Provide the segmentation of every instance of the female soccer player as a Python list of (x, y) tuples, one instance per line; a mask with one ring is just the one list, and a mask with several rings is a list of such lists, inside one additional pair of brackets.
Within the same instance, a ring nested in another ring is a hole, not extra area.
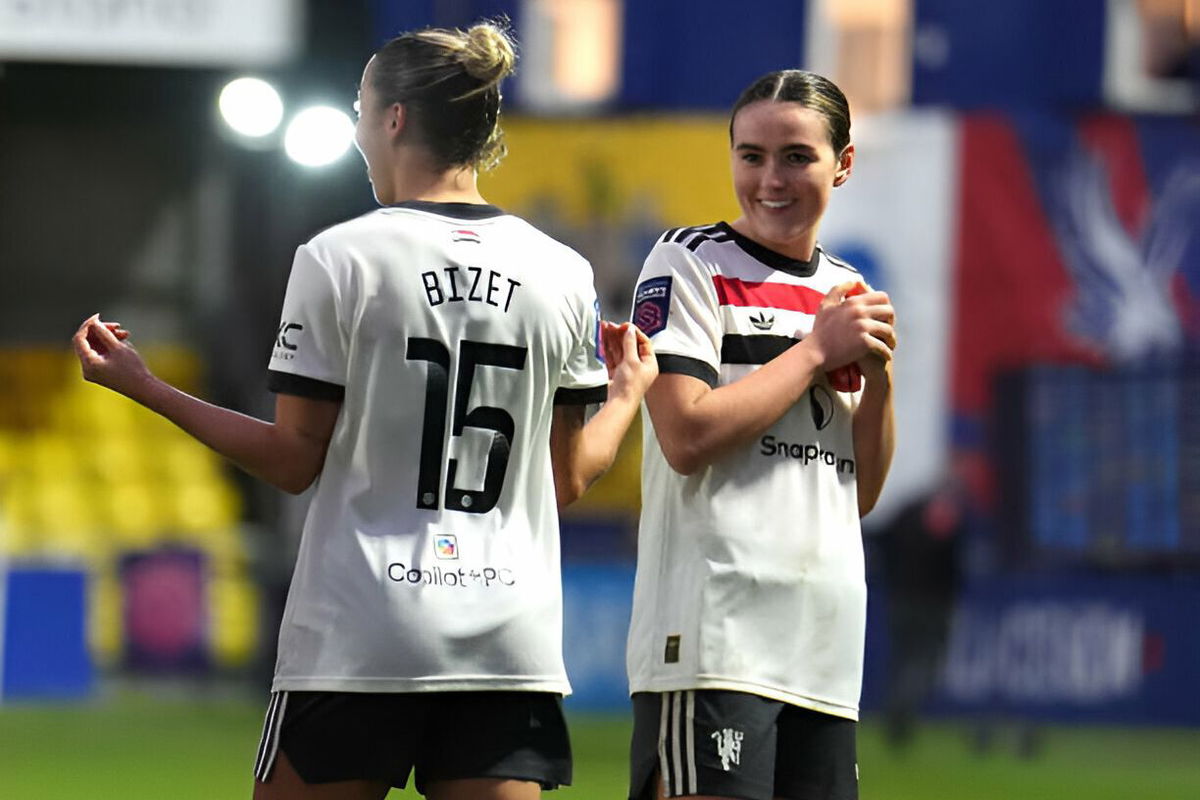
[(813, 73), (791, 70), (768, 74), (747, 88), (733, 107), (730, 127), (733, 186), (742, 214), (736, 221), (668, 231), (649, 253), (636, 288), (633, 319), (653, 340), (662, 373), (648, 392), (638, 563), (627, 661), (635, 714), (631, 759), (631, 798), (682, 797), (837, 799), (857, 797), (855, 735), (865, 624), (865, 580), (859, 519), (879, 497), (893, 450), (891, 358), (896, 343), (893, 311), (886, 293), (866, 290), (857, 271), (820, 248), (816, 234), (832, 190), (849, 179), (854, 158), (847, 101), (835, 84)]
[[(92, 316), (73, 339), (87, 379), (110, 387), (168, 418), (251, 473), (287, 491), (300, 492), (317, 480), (281, 628), (273, 692), (255, 771), (255, 798), (382, 798), (414, 769), (417, 788), (433, 800), (524, 800), (570, 780), (570, 751), (559, 701), (569, 689), (563, 665), (557, 507), (571, 502), (607, 467), (657, 368), (649, 342), (632, 327), (600, 326), (589, 263), (526, 223), (483, 201), (475, 173), (499, 158), (500, 81), (514, 68), (514, 47), (501, 28), (487, 22), (463, 31), (432, 29), (403, 35), (385, 44), (367, 64), (360, 87), (356, 137), (381, 209), (326, 230), (297, 249), (268, 375), (278, 396), (274, 423), (261, 422), (189, 397), (151, 376), (124, 335)], [(606, 400), (603, 408), (584, 425), (583, 404)]]

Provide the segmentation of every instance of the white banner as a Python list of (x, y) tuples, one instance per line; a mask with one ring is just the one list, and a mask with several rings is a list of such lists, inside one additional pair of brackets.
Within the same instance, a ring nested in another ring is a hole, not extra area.
[(281, 63), (294, 55), (300, 43), (300, 9), (296, 0), (0, 0), (0, 60), (21, 60), (205, 66), (244, 65), (264, 66)]
[(861, 270), (874, 287), (889, 292), (897, 311), (897, 334), (895, 410), (897, 450), (882, 498), (866, 524), (881, 524), (907, 500), (937, 485), (946, 469), (949, 420), (947, 383), (951, 317), (953, 238), (957, 223), (955, 208), (957, 185), (957, 129), (953, 116), (941, 111), (916, 111), (856, 119), (851, 133), (857, 151), (851, 180), (835, 191), (819, 233), (823, 244)]

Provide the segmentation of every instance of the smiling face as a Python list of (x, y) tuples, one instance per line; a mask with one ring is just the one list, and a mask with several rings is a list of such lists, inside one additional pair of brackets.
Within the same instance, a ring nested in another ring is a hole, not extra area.
[(734, 190), (743, 214), (732, 226), (740, 233), (776, 251), (801, 260), (808, 260), (815, 244), (818, 224), (827, 206), (832, 188), (845, 182), (850, 173), (853, 160), (853, 146), (849, 145), (839, 154), (834, 152), (826, 119), (819, 112), (795, 102), (764, 100), (748, 104), (738, 110), (732, 125), (731, 159)]

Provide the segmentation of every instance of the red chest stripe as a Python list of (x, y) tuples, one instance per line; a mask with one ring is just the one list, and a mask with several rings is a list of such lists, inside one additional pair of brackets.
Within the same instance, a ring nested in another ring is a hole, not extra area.
[(769, 282), (749, 282), (717, 275), (712, 277), (719, 302), (723, 305), (760, 307), (797, 311), (810, 314), (815, 314), (824, 295), (816, 290), (803, 286)]

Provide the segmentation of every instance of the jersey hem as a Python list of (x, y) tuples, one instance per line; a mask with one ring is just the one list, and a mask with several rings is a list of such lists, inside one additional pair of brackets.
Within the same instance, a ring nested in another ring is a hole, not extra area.
[(467, 677), (411, 679), (383, 678), (339, 678), (329, 677), (283, 678), (276, 677), (272, 684), (272, 691), (314, 691), (376, 693), (422, 693), (464, 691), (519, 691), (546, 692), (566, 696), (572, 692), (569, 683), (560, 680), (520, 678), (489, 678)]
[(859, 717), (858, 705), (850, 706), (832, 701), (782, 690), (747, 681), (740, 681), (723, 678), (710, 678), (700, 677), (691, 682), (670, 681), (653, 681), (641, 684), (635, 687), (631, 686), (630, 695), (640, 692), (661, 692), (711, 689), (741, 692), (754, 695), (842, 718), (858, 721)]

